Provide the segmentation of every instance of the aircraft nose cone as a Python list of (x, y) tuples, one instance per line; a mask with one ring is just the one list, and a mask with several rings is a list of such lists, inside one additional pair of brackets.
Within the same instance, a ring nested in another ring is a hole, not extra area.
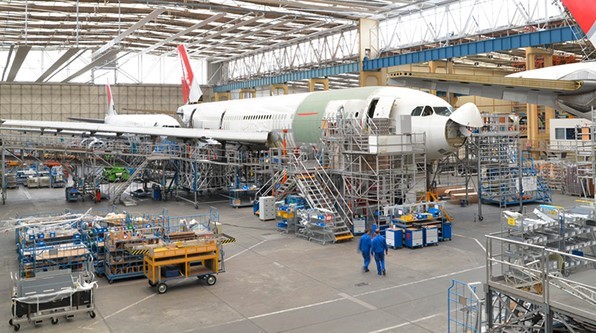
[(466, 103), (454, 111), (449, 117), (449, 119), (463, 126), (477, 128), (484, 126), (480, 112), (475, 104), (471, 103)]

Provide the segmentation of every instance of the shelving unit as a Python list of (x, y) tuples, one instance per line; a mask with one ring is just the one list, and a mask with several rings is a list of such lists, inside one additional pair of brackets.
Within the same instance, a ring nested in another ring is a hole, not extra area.
[(239, 187), (229, 187), (229, 200), (230, 206), (237, 208), (242, 207), (247, 207), (252, 206), (255, 199), (256, 194), (260, 189), (255, 185), (242, 185)]
[(492, 114), (483, 114), (485, 126), (480, 132), (471, 134), (477, 151), (478, 163), (479, 204), (484, 203), (498, 204), (501, 208), (522, 203), (539, 202), (547, 203), (551, 202), (551, 190), (537, 173), (533, 160), (530, 155), (521, 151), (520, 140), (519, 124), (514, 122), (507, 116)]
[[(503, 211), (503, 231), (500, 236), (512, 240), (556, 250), (584, 257), (596, 258), (596, 222), (594, 222), (594, 212), (592, 207), (575, 207), (570, 209), (549, 205), (539, 205), (533, 212), (533, 216), (527, 217), (517, 212)], [(564, 276), (568, 276), (573, 270), (580, 267), (580, 261), (570, 256), (558, 264), (558, 269)]]
[(139, 230), (135, 231), (122, 230), (118, 231), (111, 231), (106, 234), (105, 245), (106, 243), (105, 254), (105, 276), (111, 284), (114, 280), (144, 276), (143, 267), (143, 252), (138, 252), (133, 250), (135, 245), (155, 245), (160, 243), (160, 239), (152, 233), (143, 233)]
[(305, 238), (311, 241), (318, 242), (322, 244), (331, 243), (335, 241), (334, 232), (334, 215), (330, 212), (320, 209), (308, 209), (306, 210), (299, 210), (300, 224), (296, 234), (297, 236)]

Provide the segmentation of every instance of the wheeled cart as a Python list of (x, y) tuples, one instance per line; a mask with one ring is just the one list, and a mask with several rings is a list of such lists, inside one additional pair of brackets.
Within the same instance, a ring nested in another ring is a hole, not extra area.
[(17, 276), (12, 277), (15, 282), (13, 290), (12, 305), (12, 318), (8, 321), (15, 331), (20, 330), (20, 324), (28, 322), (38, 325), (44, 321), (49, 318), (52, 324), (57, 324), (62, 315), (68, 320), (78, 313), (88, 313), (91, 318), (95, 317), (94, 297), (93, 292), (97, 286), (95, 282), (87, 282), (85, 274), (81, 272), (73, 273), (69, 269), (36, 273), (36, 277), (22, 279)]
[(221, 249), (221, 244), (214, 238), (207, 238), (181, 242), (175, 242), (163, 247), (151, 248), (144, 256), (144, 272), (148, 280), (149, 285), (156, 288), (157, 292), (161, 294), (165, 293), (168, 289), (167, 281), (196, 277), (210, 285), (214, 285), (217, 280), (215, 275), (224, 271), (223, 260), (223, 252)]

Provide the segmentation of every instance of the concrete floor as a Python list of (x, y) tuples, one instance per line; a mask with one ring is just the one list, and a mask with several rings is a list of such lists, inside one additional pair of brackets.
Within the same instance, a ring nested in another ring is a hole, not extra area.
[[(207, 286), (194, 279), (172, 284), (166, 294), (158, 295), (145, 279), (121, 280), (110, 285), (103, 277), (98, 280), (99, 287), (96, 291), (96, 319), (81, 314), (68, 321), (62, 317), (57, 326), (44, 322), (41, 329), (45, 332), (340, 332), (447, 332), (447, 290), (453, 279), (469, 282), (485, 280), (484, 234), (500, 231), (500, 208), (483, 205), (483, 222), (476, 221), (477, 205), (462, 207), (447, 204), (448, 212), (454, 216), (453, 239), (428, 248), (391, 250), (386, 258), (387, 276), (381, 278), (373, 271), (363, 274), (361, 255), (356, 251), (358, 238), (350, 242), (322, 246), (294, 236), (277, 233), (275, 221), (261, 222), (253, 214), (250, 208), (233, 209), (221, 198), (212, 198), (210, 203), (202, 203), (198, 212), (189, 203), (144, 201), (135, 207), (117, 207), (133, 213), (158, 213), (166, 207), (171, 215), (188, 215), (207, 212), (208, 206), (218, 207), (224, 232), (235, 237), (238, 241), (224, 246), (226, 272), (218, 275), (215, 286)], [(19, 189), (9, 191), (8, 203), (0, 208), (0, 221), (30, 212), (109, 206), (107, 202), (96, 204), (87, 202), (66, 203), (62, 189)], [(12, 287), (9, 273), (18, 270), (13, 231), (0, 234), (0, 252), (2, 260), (0, 271), (0, 296), (4, 298), (5, 310), (0, 312), (0, 332), (9, 332), (10, 302)], [(572, 205), (576, 198), (555, 195), (555, 204)], [(33, 325), (22, 325), (21, 331), (34, 330)]]

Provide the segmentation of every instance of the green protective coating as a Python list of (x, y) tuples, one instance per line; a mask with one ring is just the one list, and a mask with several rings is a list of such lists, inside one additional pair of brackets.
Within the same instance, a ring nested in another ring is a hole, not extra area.
[(326, 107), (329, 102), (335, 100), (354, 100), (358, 99), (362, 100), (366, 99), (382, 87), (362, 87), (360, 88), (354, 88), (334, 90), (313, 93), (306, 97), (303, 102), (299, 105), (293, 120), (292, 126), (294, 139), (296, 143), (309, 143), (316, 144), (320, 143), (320, 139), (322, 134), (321, 125)]

